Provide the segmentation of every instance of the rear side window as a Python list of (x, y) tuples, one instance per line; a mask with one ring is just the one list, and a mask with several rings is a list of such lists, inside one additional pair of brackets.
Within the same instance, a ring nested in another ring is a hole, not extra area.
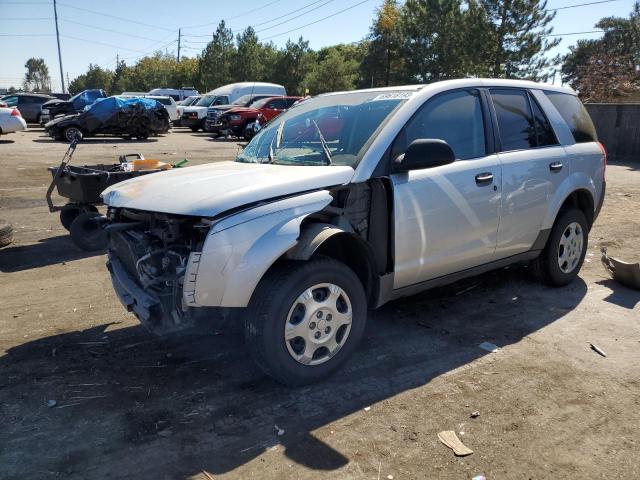
[(426, 104), (406, 125), (406, 145), (417, 139), (439, 139), (444, 140), (450, 145), (457, 159), (468, 159), (484, 156), (486, 152), (484, 120), (480, 96), (478, 90), (462, 90), (440, 95), (430, 100)]
[(502, 151), (507, 151), (533, 148), (537, 146), (536, 135), (536, 129), (534, 124), (533, 115), (530, 106), (527, 92), (521, 90), (511, 89), (491, 89), (491, 96), (495, 109), (502, 147)]
[(295, 103), (298, 99), (296, 98), (289, 98), (288, 100), (287, 98), (285, 102), (286, 104), (285, 108), (288, 108)]
[(574, 95), (557, 92), (544, 91), (545, 93), (570, 128), (574, 138), (577, 143), (583, 143), (597, 141), (597, 136), (595, 128), (591, 119), (585, 108), (578, 98)]
[(539, 147), (557, 145), (558, 143), (553, 130), (547, 118), (535, 99), (531, 96), (529, 96), (533, 112), (536, 132), (537, 146)]

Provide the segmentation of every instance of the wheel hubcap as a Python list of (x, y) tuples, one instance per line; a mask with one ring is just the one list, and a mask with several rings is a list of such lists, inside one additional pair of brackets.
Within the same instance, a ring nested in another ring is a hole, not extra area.
[(285, 326), (284, 335), (287, 348), (290, 355), (298, 362), (305, 365), (316, 365), (324, 363), (336, 355), (345, 343), (350, 332), (352, 320), (352, 308), (350, 300), (346, 293), (339, 286), (328, 283), (322, 283), (309, 288), (299, 295), (290, 309)]
[(70, 128), (66, 130), (66, 134), (67, 140), (72, 141), (77, 136), (78, 130), (74, 128)]
[(584, 237), (582, 229), (579, 223), (573, 222), (567, 226), (560, 239), (558, 250), (558, 264), (561, 271), (566, 274), (571, 273), (577, 266), (582, 254), (584, 241)]

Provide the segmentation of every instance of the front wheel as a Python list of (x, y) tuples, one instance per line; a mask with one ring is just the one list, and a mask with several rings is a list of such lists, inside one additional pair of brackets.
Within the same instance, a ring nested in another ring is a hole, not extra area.
[(274, 269), (265, 276), (258, 285), (250, 303), (245, 322), (245, 336), (247, 345), (256, 364), (277, 381), (287, 385), (303, 385), (318, 381), (330, 375), (346, 361), (356, 348), (364, 332), (367, 313), (367, 304), (363, 286), (354, 272), (345, 265), (330, 258), (319, 258), (306, 262), (288, 262)]
[(66, 141), (70, 143), (72, 143), (78, 136), (82, 137), (83, 133), (81, 129), (77, 127), (73, 126), (69, 126), (71, 127), (66, 127), (63, 132), (63, 136)]
[(553, 227), (546, 245), (539, 257), (533, 260), (532, 264), (535, 275), (545, 284), (558, 287), (567, 285), (578, 275), (584, 260), (588, 245), (588, 225), (584, 213), (577, 209), (573, 208), (563, 211), (558, 217)]

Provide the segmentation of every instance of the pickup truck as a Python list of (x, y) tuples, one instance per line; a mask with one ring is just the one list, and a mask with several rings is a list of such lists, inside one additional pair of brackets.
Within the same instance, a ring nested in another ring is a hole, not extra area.
[(264, 124), (281, 114), (303, 97), (290, 96), (286, 97), (268, 97), (253, 103), (247, 107), (237, 107), (224, 111), (218, 118), (218, 122), (207, 131), (216, 131), (222, 136), (232, 135), (238, 137), (243, 137), (249, 141), (253, 135), (253, 130), (246, 128), (250, 125), (260, 119), (260, 123)]
[(168, 333), (193, 325), (197, 319), (213, 324), (224, 313), (229, 320), (243, 321), (248, 352), (265, 372), (284, 384), (297, 385), (318, 381), (338, 369), (354, 353), (365, 329), (368, 311), (393, 300), (518, 262), (529, 262), (536, 277), (553, 288), (568, 285), (578, 274), (586, 256), (589, 233), (602, 205), (605, 191), (606, 151), (599, 142), (590, 116), (572, 89), (522, 80), (465, 79), (418, 85), (326, 94), (305, 100), (266, 124), (233, 161), (219, 162), (144, 176), (114, 185), (103, 192), (108, 221), (108, 266), (115, 291), (123, 305), (153, 332)]

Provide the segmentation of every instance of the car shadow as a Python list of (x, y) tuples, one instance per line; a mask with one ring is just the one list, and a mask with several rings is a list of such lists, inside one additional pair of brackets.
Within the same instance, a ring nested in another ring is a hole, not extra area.
[(104, 252), (87, 252), (80, 249), (74, 245), (71, 239), (68, 235), (60, 235), (62, 236), (51, 237), (39, 240), (36, 244), (11, 246), (0, 249), (0, 272), (9, 273), (32, 269), (63, 262), (76, 260), (104, 254)]
[(612, 279), (606, 279), (595, 282), (598, 284), (611, 290), (611, 292), (608, 296), (604, 298), (604, 301), (620, 306), (627, 309), (633, 310), (640, 301), (640, 292), (626, 286)]
[[(0, 404), (15, 419), (0, 431), (0, 462), (10, 478), (46, 472), (66, 478), (82, 478), (90, 470), (93, 477), (190, 478), (204, 471), (214, 475), (230, 472), (278, 444), (290, 460), (313, 470), (330, 473), (352, 460), (314, 436), (313, 431), (402, 392), (428, 384), (433, 379), (490, 354), (477, 346), (485, 340), (505, 348), (564, 316), (580, 303), (588, 290), (581, 278), (559, 291), (536, 285), (523, 268), (513, 268), (477, 277), (407, 299), (395, 301), (370, 314), (365, 337), (351, 360), (329, 380), (302, 388), (285, 388), (264, 375), (251, 361), (240, 334), (227, 330), (217, 334), (156, 339), (137, 327), (111, 329), (109, 324), (38, 339), (10, 348), (0, 359)], [(33, 451), (46, 451), (47, 455), (33, 455)], [(142, 461), (120, 461), (126, 457)]]
[(0, 139), (0, 144), (8, 144), (15, 143), (15, 140), (7, 139)]
[[(84, 137), (81, 144), (102, 144), (123, 143), (127, 144), (150, 143), (158, 142), (162, 135), (157, 137), (150, 137), (146, 139), (127, 139), (119, 137)], [(63, 140), (56, 140), (49, 137), (35, 138), (31, 141), (38, 143), (69, 143)]]

